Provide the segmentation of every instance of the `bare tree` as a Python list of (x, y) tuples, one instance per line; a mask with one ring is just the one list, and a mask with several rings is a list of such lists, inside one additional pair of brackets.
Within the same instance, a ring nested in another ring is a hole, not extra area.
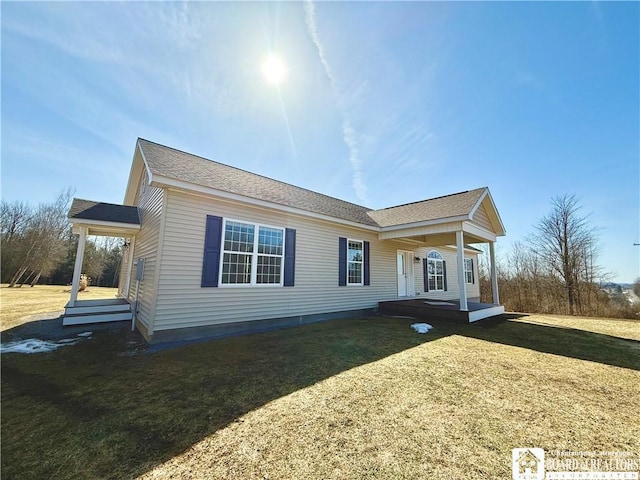
[[(6, 272), (10, 287), (20, 284), (28, 283), (35, 284), (41, 276), (49, 273), (57, 264), (60, 260), (64, 234), (68, 226), (67, 213), (73, 192), (70, 188), (59, 194), (54, 202), (40, 204), (35, 210), (18, 203), (2, 208), (3, 262), (3, 272)], [(5, 232), (11, 239), (4, 244), (4, 237)], [(9, 212), (6, 216), (7, 222), (5, 226), (5, 210)], [(3, 260), (10, 260), (8, 266)], [(12, 268), (8, 272), (4, 269), (8, 267)]]
[(531, 237), (531, 241), (537, 255), (542, 261), (549, 274), (560, 281), (566, 293), (569, 313), (573, 315), (582, 311), (582, 299), (580, 293), (580, 283), (593, 281), (594, 269), (594, 261), (597, 251), (597, 237), (594, 229), (588, 224), (588, 216), (581, 216), (581, 207), (577, 198), (573, 195), (563, 195), (552, 199), (552, 211), (541, 219), (535, 226), (536, 231)]
[(2, 282), (8, 281), (8, 276), (7, 272), (14, 272), (20, 263), (20, 258), (18, 253), (22, 248), (22, 244), (21, 240), (28, 225), (29, 221), (33, 214), (33, 210), (31, 206), (24, 202), (16, 202), (10, 203), (3, 200), (0, 204), (0, 259), (2, 267)]

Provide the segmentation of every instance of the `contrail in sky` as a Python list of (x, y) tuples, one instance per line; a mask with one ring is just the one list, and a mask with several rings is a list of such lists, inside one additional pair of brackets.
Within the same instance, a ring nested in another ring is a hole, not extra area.
[(325, 72), (330, 81), (333, 94), (342, 117), (342, 127), (343, 139), (349, 150), (350, 162), (353, 172), (352, 184), (360, 201), (366, 203), (366, 196), (367, 190), (362, 169), (362, 162), (359, 156), (357, 134), (353, 128), (348, 115), (342, 106), (337, 93), (337, 87), (335, 77), (326, 58), (317, 33), (317, 26), (315, 18), (315, 6), (311, 0), (306, 0), (304, 4), (305, 18), (308, 32), (317, 49), (319, 57)]

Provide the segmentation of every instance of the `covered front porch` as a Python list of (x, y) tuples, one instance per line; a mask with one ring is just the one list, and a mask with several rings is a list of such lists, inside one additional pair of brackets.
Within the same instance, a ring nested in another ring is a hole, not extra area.
[[(379, 312), (394, 315), (407, 315), (419, 317), (432, 316), (472, 322), (504, 313), (504, 308), (500, 303), (498, 287), (495, 245), (498, 237), (505, 235), (505, 230), (487, 188), (401, 206), (381, 211), (377, 220), (382, 226), (378, 236), (381, 241), (400, 242), (406, 246), (398, 249), (398, 300), (379, 302)], [(476, 249), (473, 244), (488, 245), (488, 270), (491, 288), (491, 303), (480, 303), (478, 265), (466, 261), (484, 251)], [(437, 213), (448, 212), (448, 216), (429, 215), (432, 210)], [(423, 272), (416, 272), (417, 264), (422, 264)], [(424, 281), (424, 285), (418, 285), (418, 280)]]
[(459, 301), (451, 300), (444, 301), (430, 300), (423, 298), (410, 298), (401, 300), (378, 302), (378, 308), (379, 312), (385, 315), (414, 317), (418, 319), (425, 319), (434, 318), (451, 320), (469, 323), (503, 314), (505, 306), (476, 302), (467, 302), (467, 310), (461, 310)]
[(119, 237), (125, 239), (126, 246), (124, 254), (127, 268), (123, 292), (128, 292), (131, 281), (131, 274), (136, 234), (140, 229), (140, 220), (137, 207), (74, 199), (68, 217), (71, 224), (73, 233), (79, 235), (69, 302), (65, 306), (63, 321), (63, 326), (120, 321), (133, 321), (136, 307), (131, 305), (126, 295), (119, 298), (110, 298), (90, 300), (79, 300), (78, 296), (86, 243), (88, 235), (99, 236)]

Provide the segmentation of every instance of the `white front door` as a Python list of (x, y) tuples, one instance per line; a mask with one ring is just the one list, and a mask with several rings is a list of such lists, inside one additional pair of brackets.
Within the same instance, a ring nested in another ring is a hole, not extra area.
[(413, 255), (409, 252), (397, 251), (397, 266), (398, 288), (398, 297), (404, 297), (411, 296), (412, 288), (412, 265), (411, 260)]

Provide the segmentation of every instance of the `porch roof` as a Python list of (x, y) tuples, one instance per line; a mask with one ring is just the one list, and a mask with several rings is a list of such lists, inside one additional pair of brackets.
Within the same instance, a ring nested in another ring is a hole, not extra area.
[(81, 226), (87, 227), (89, 235), (120, 236), (128, 236), (133, 234), (140, 229), (140, 217), (137, 207), (74, 198), (68, 214), (69, 221), (74, 226), (74, 230)]
[(468, 216), (472, 213), (478, 202), (487, 189), (485, 188), (479, 188), (474, 190), (462, 192), (378, 210), (368, 212), (369, 216), (373, 218), (380, 227), (387, 227), (403, 225), (455, 217)]

